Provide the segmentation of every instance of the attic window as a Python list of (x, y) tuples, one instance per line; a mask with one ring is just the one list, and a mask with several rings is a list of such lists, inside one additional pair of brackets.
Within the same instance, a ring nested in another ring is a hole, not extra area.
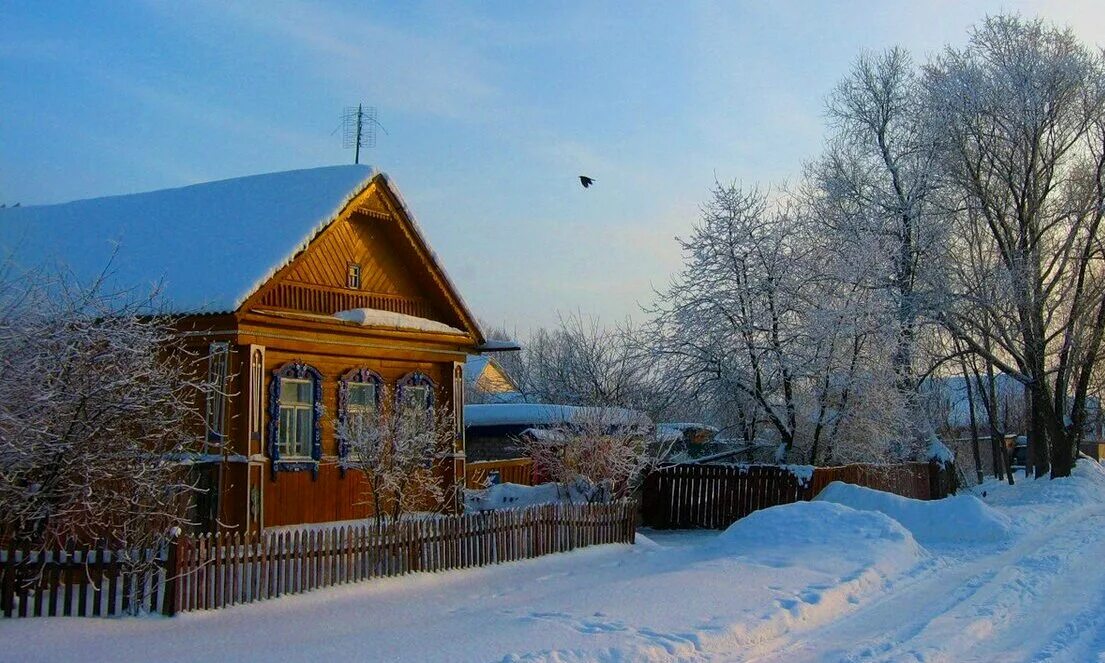
[(353, 289), (360, 289), (361, 285), (361, 266), (357, 263), (353, 262), (349, 262), (347, 266), (347, 287)]

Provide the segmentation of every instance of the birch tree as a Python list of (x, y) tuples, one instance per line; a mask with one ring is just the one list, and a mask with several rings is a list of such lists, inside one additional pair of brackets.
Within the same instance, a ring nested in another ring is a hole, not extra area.
[(804, 209), (786, 199), (774, 204), (762, 191), (718, 184), (690, 238), (679, 240), (684, 251), (684, 267), (669, 288), (659, 293), (651, 333), (656, 340), (656, 355), (671, 366), (687, 389), (732, 395), (732, 402), (750, 402), (756, 407), (753, 413), (779, 442), (778, 460), (783, 460), (799, 446), (810, 463), (830, 457), (837, 438), (849, 422), (860, 423), (848, 414), (864, 391), (864, 382), (873, 389), (875, 373), (870, 371), (871, 321), (864, 288), (843, 286), (825, 273), (827, 257), (811, 236), (811, 221)]

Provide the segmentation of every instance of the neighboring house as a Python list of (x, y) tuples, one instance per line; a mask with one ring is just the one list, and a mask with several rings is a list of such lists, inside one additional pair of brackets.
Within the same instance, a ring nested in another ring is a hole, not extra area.
[(549, 404), (515, 403), (498, 403), (494, 404), (473, 404), (465, 406), (466, 445), (467, 460), (475, 462), (521, 458), (525, 453), (518, 442), (527, 431), (545, 429), (586, 420), (593, 417), (601, 417), (603, 421), (637, 427), (646, 430), (653, 426), (645, 414), (632, 410), (617, 408), (596, 408)]
[[(469, 355), (489, 348), (473, 316), (431, 250), (391, 180), (365, 166), (340, 166), (253, 176), (160, 191), (4, 211), (0, 216), (0, 248), (27, 263), (60, 263), (87, 280), (109, 267), (111, 285), (146, 288), (159, 281), (166, 306), (203, 354), (210, 352), (208, 374), (225, 388), (225, 396), (209, 398), (204, 405), (211, 448), (195, 459), (212, 492), (199, 517), (250, 531), (265, 527), (369, 517), (360, 474), (340, 468), (343, 451), (334, 433), (333, 420), (350, 407), (378, 407), (385, 393), (409, 406), (427, 406), (439, 400), (461, 413), (464, 363)], [(465, 451), (462, 420), (459, 416), (451, 460), (441, 468), (441, 481), (448, 486), (464, 480)]]
[(523, 396), (515, 382), (497, 361), (493, 357), (486, 355), (472, 355), (467, 358), (465, 370), (466, 401), (470, 403), (515, 403), (524, 401)]
[[(950, 439), (962, 438), (971, 436), (970, 423), (971, 410), (967, 392), (968, 382), (962, 375), (935, 376), (926, 381), (922, 388), (929, 411), (934, 417), (937, 431), (943, 438)], [(1025, 434), (1027, 426), (1027, 398), (1025, 386), (1008, 374), (998, 373), (995, 377), (998, 405), (997, 420), (1004, 434)], [(1099, 398), (1088, 396), (1085, 405), (1084, 437), (1095, 440), (1101, 438), (1102, 414)], [(988, 414), (977, 385), (972, 377), (975, 421), (980, 433), (985, 436), (989, 434)]]

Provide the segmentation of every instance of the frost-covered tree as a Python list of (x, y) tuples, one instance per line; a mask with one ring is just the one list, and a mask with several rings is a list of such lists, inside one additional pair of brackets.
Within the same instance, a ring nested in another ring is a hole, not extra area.
[[(863, 288), (871, 293), (869, 304), (877, 307), (890, 343), (890, 363), (902, 401), (916, 409), (917, 374), (925, 360), (918, 356), (918, 333), (926, 317), (927, 290), (939, 277), (945, 221), (933, 211), (932, 196), (940, 181), (935, 166), (938, 153), (921, 108), (921, 91), (912, 59), (904, 49), (896, 48), (880, 54), (861, 55), (847, 77), (836, 87), (827, 104), (831, 133), (826, 153), (807, 169), (807, 194), (832, 266), (832, 277), (840, 279), (842, 287)], [(927, 438), (924, 422), (915, 421), (912, 435)]]
[[(190, 350), (169, 317), (159, 315), (152, 298), (108, 291), (102, 281), (83, 285), (68, 277), (36, 272), (20, 272), (9, 264), (0, 274), (0, 448), (0, 530), (40, 549), (60, 549), (71, 541), (106, 540), (112, 547), (139, 552), (159, 549), (172, 531), (188, 524), (186, 508), (194, 489), (181, 462), (183, 454), (200, 451), (205, 436), (201, 405), (208, 386), (197, 378), (203, 357)], [(129, 561), (133, 567), (143, 563), (141, 555)]]
[(642, 331), (627, 321), (620, 325), (608, 326), (596, 318), (576, 313), (560, 317), (559, 326), (535, 330), (522, 344), (524, 350), (502, 359), (503, 365), (528, 401), (596, 407), (624, 407), (646, 412), (660, 418), (672, 407), (676, 393), (666, 387), (663, 373), (655, 362)]
[(994, 16), (980, 23), (963, 49), (948, 48), (926, 67), (924, 79), (926, 122), (942, 152), (940, 166), (948, 213), (954, 220), (956, 269), (940, 319), (963, 344), (1027, 386), (1031, 403), (1030, 437), (1033, 443), (1036, 475), (1066, 476), (1071, 471), (1086, 416), (1086, 398), (1105, 329), (1105, 262), (1101, 223), (1105, 208), (1105, 56), (1080, 44), (1071, 31), (1015, 16)]
[(366, 503), (371, 504), (379, 525), (389, 518), (394, 522), (413, 510), (435, 511), (443, 508), (450, 496), (445, 492), (442, 463), (450, 456), (455, 438), (454, 417), (448, 407), (438, 404), (439, 399), (421, 403), (403, 399), (393, 402), (385, 388), (378, 405), (350, 408), (335, 420), (335, 431), (346, 452), (342, 464), (348, 470), (360, 471), (364, 479)]
[(729, 395), (728, 402), (745, 404), (740, 418), (764, 423), (759, 428), (779, 441), (779, 461), (798, 449), (809, 463), (832, 458), (847, 429), (859, 430), (859, 412), (882, 416), (877, 409), (857, 409), (857, 397), (872, 397), (879, 382), (871, 360), (876, 319), (869, 304), (869, 290), (833, 277), (826, 268), (834, 258), (817, 239), (808, 211), (788, 198), (772, 202), (764, 192), (718, 183), (690, 237), (679, 240), (684, 251), (684, 267), (668, 289), (658, 293), (651, 330), (657, 357), (679, 377), (679, 388), (712, 395)]
[(593, 408), (576, 415), (572, 420), (553, 427), (527, 431), (520, 441), (526, 455), (533, 459), (536, 470), (543, 476), (560, 486), (562, 495), (568, 500), (576, 493), (591, 503), (623, 498), (634, 493), (647, 473), (658, 465), (669, 453), (671, 444), (655, 440), (649, 433), (646, 420), (634, 418), (623, 409)]

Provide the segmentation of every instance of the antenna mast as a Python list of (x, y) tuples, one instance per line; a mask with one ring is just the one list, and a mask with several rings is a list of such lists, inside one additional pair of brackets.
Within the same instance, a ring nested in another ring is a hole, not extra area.
[(355, 164), (359, 164), (359, 156), (362, 147), (367, 148), (376, 147), (376, 130), (378, 126), (383, 129), (377, 119), (377, 109), (373, 106), (366, 107), (362, 103), (355, 107), (347, 107), (344, 111), (342, 117), (343, 139), (343, 148), (355, 148)]

